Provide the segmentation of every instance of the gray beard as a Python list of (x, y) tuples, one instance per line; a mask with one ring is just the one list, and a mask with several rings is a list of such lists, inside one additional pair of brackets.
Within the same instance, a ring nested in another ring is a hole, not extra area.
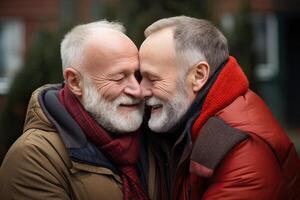
[(163, 105), (162, 109), (160, 113), (151, 113), (151, 116), (148, 125), (151, 130), (158, 133), (163, 133), (167, 132), (176, 125), (186, 112), (191, 104), (191, 102), (188, 102), (187, 97), (187, 92), (185, 88), (184, 87), (184, 83), (178, 82), (177, 83), (177, 88), (178, 92), (168, 101), (163, 101), (157, 98), (153, 97), (147, 100), (147, 103), (153, 102), (151, 104), (155, 103)]

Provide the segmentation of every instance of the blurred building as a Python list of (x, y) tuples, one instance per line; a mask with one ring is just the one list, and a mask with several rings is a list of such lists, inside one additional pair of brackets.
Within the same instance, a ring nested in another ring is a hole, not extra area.
[[(299, 0), (251, 0), (247, 1), (237, 0), (226, 0), (228, 1), (215, 0), (213, 16), (221, 20), (221, 24), (225, 30), (230, 31), (235, 26), (236, 15), (246, 3), (250, 12), (249, 19), (251, 23), (253, 36), (252, 43), (249, 47), (253, 49), (254, 77), (257, 84), (257, 91), (265, 100), (279, 120), (287, 127), (300, 128), (300, 90), (298, 88), (300, 85), (299, 73), (300, 75), (300, 65), (298, 59), (300, 55), (300, 44), (299, 40), (300, 32), (300, 4)], [(231, 34), (235, 34), (233, 31)], [(298, 130), (300, 135), (300, 129)]]
[(3, 105), (4, 98), (9, 88), (10, 83), (15, 75), (16, 71), (22, 67), (24, 62), (26, 49), (29, 49), (32, 42), (37, 31), (42, 28), (49, 30), (55, 30), (58, 25), (58, 4), (59, 0), (51, 0), (47, 1), (31, 0), (22, 1), (16, 0), (2, 0), (0, 3), (0, 112)]
[[(248, 46), (253, 66), (253, 76), (256, 83), (256, 90), (265, 100), (279, 120), (287, 127), (300, 128), (300, 90), (296, 87), (300, 85), (300, 67), (297, 59), (300, 54), (300, 44), (298, 37), (300, 34), (300, 13), (299, 0), (229, 0), (225, 1), (219, 0), (199, 0), (199, 2), (205, 2), (210, 5), (211, 11), (211, 15), (214, 21), (220, 21), (220, 25), (227, 34), (238, 38), (240, 33), (233, 31), (237, 23), (237, 16), (245, 6), (250, 13), (249, 18), (251, 29), (252, 38)], [(100, 6), (109, 2), (120, 2), (121, 0), (30, 0), (23, 1), (18, 0), (0, 0), (0, 110), (10, 83), (15, 73), (23, 64), (26, 51), (34, 40), (36, 32), (41, 29), (56, 31), (61, 24), (75, 19), (78, 22), (84, 22), (94, 18), (103, 8)], [(137, 0), (151, 2), (146, 0)]]
[(24, 1), (20, 0), (1, 0), (0, 3), (0, 113), (2, 109), (7, 91), (14, 76), (19, 69), (23, 66), (26, 54), (26, 53), (36, 38), (39, 31), (43, 30), (48, 31), (57, 31), (60, 25), (64, 23), (67, 23), (73, 20), (80, 21), (85, 21), (89, 20), (92, 13), (92, 5), (94, 0), (35, 0), (28, 0)]

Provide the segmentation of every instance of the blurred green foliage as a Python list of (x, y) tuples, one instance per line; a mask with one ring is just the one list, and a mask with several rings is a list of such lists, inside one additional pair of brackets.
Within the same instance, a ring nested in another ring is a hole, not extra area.
[(25, 66), (17, 73), (7, 94), (3, 112), (1, 113), (0, 120), (0, 136), (1, 146), (6, 149), (19, 137), (22, 132), (26, 111), (28, 101), (29, 101), (31, 93), (40, 86), (46, 83), (62, 82), (60, 55), (59, 46), (60, 34), (42, 31), (39, 32), (26, 57), (25, 62)]
[(256, 90), (256, 86), (254, 78), (254, 70), (255, 62), (254, 64), (253, 39), (253, 35), (251, 21), (251, 13), (249, 1), (242, 1), (240, 9), (234, 16), (234, 21), (235, 21), (233, 29), (230, 32), (222, 31), (227, 39), (229, 44), (230, 54), (237, 58), (237, 60), (249, 79), (251, 89)]
[(129, 0), (125, 1), (119, 1), (117, 3), (110, 5), (104, 10), (103, 14), (107, 19), (119, 21), (123, 23), (127, 29), (127, 33), (129, 37), (137, 44), (138, 48), (144, 39), (144, 35), (143, 32), (145, 28), (158, 19), (168, 17), (180, 15), (185, 15), (198, 18), (209, 18), (210, 9), (209, 5), (208, 0), (201, 0), (203, 1), (195, 0), (186, 1), (178, 0)]

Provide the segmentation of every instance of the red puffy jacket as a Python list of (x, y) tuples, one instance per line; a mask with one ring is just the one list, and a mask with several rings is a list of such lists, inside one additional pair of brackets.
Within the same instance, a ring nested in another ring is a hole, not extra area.
[[(200, 114), (191, 127), (192, 142), (187, 138), (183, 148), (174, 147), (171, 149), (183, 149), (179, 163), (175, 166), (167, 167), (163, 166), (161, 152), (156, 150), (162, 145), (153, 145), (153, 153), (157, 171), (149, 174), (150, 180), (153, 176), (158, 186), (157, 193), (157, 199), (174, 199), (178, 200), (197, 199), (211, 200), (215, 199), (228, 200), (238, 199), (249, 200), (300, 200), (300, 162), (293, 144), (263, 101), (253, 92), (249, 89), (247, 79), (235, 59), (231, 56), (228, 61), (218, 75), (205, 98)], [(166, 187), (164, 179), (166, 170), (172, 172), (175, 168), (175, 176), (169, 177), (171, 187)], [(173, 155), (172, 160), (181, 155), (175, 151), (168, 155)]]
[[(193, 152), (191, 156), (189, 181), (184, 185), (190, 185), (189, 194), (193, 199), (249, 199), (260, 200), (283, 199), (287, 200), (292, 199), (300, 199), (300, 162), (293, 144), (287, 136), (263, 101), (254, 93), (248, 89), (248, 81), (234, 58), (230, 57), (208, 94), (205, 101), (200, 115), (194, 124), (192, 130), (193, 138), (198, 138), (194, 143)], [(187, 192), (184, 191), (179, 199), (185, 199)]]
[[(229, 126), (247, 133), (249, 137), (238, 144), (224, 156), (214, 171), (207, 178), (203, 178), (203, 170), (191, 169), (194, 173), (190, 173), (191, 199), (220, 199), (224, 200), (241, 199), (267, 200), (280, 199), (300, 199), (300, 163), (293, 145), (272, 115), (261, 99), (249, 89), (244, 95), (239, 97), (227, 107), (218, 112), (215, 116), (219, 119), (225, 122)], [(203, 189), (205, 179), (208, 186)], [(185, 199), (183, 194), (180, 199)]]

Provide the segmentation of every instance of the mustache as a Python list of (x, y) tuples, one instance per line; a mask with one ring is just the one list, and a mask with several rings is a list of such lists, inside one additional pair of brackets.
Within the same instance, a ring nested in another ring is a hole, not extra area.
[(161, 100), (155, 97), (152, 97), (146, 100), (146, 105), (148, 106), (152, 106), (160, 104), (164, 104), (165, 103)]
[(138, 104), (144, 101), (141, 99), (134, 98), (127, 96), (121, 96), (117, 98), (114, 102), (116, 104), (123, 104), (127, 105)]

